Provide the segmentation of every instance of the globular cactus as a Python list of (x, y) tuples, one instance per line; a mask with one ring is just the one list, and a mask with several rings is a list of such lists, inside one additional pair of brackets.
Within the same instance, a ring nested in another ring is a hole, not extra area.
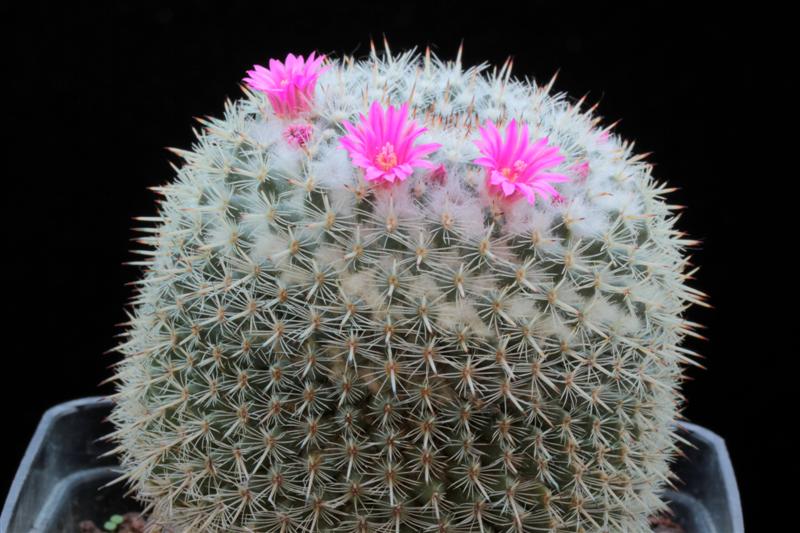
[(363, 60), (290, 57), (250, 71), (244, 97), (226, 105), (223, 119), (205, 119), (191, 151), (175, 150), (184, 159), (173, 182), (160, 188), (160, 212), (142, 232), (144, 277), (140, 279), (122, 344), (112, 421), (124, 479), (147, 506), (152, 522), (178, 531), (339, 532), (647, 532), (647, 517), (664, 508), (658, 492), (670, 480), (683, 367), (694, 355), (680, 344), (695, 326), (683, 317), (686, 308), (704, 297), (685, 283), (690, 274), (685, 250), (694, 243), (674, 228), (676, 208), (664, 202), (669, 189), (652, 178), (650, 165), (578, 103), (533, 81), (512, 78), (510, 63), (489, 72), (486, 65), (469, 68), (425, 54), (392, 55), (388, 50)]

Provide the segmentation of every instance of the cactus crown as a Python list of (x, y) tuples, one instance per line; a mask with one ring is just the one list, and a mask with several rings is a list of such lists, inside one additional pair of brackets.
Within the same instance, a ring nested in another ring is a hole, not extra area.
[[(157, 522), (184, 531), (233, 531), (646, 532), (648, 515), (664, 506), (657, 493), (668, 477), (683, 366), (693, 355), (680, 345), (693, 326), (681, 316), (689, 303), (702, 303), (702, 295), (686, 286), (686, 248), (693, 243), (673, 228), (675, 210), (663, 200), (669, 189), (652, 179), (651, 166), (577, 103), (533, 81), (513, 78), (510, 63), (489, 72), (485, 64), (470, 68), (412, 51), (394, 56), (387, 53), (330, 61), (313, 85), (286, 97), (310, 96), (294, 109), (274, 105), (277, 89), (245, 89), (245, 97), (226, 104), (223, 118), (205, 119), (191, 151), (175, 150), (184, 159), (173, 182), (160, 188), (160, 212), (142, 232), (144, 270), (122, 344), (112, 419), (125, 478)], [(408, 121), (425, 130), (415, 133), (419, 159), (390, 181), (384, 174), (403, 158), (398, 146), (383, 146), (363, 165), (376, 164), (377, 174), (358, 165), (352, 143), (343, 140), (376, 101), (380, 109), (407, 104)], [(526, 129), (524, 142), (547, 138), (551, 172), (530, 204), (516, 188), (529, 162), (517, 145), (520, 165), (493, 169), (479, 162), (481, 130), (491, 140), (487, 123), (507, 133), (512, 120)]]

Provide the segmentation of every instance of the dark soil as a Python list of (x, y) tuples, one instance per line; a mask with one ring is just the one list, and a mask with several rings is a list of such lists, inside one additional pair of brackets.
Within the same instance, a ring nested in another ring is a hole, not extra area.
[[(140, 513), (132, 512), (123, 515), (124, 520), (113, 531), (113, 533), (144, 533), (145, 529), (146, 520), (142, 517)], [(96, 525), (92, 520), (85, 520), (80, 522), (78, 531), (81, 533), (109, 533), (109, 529), (102, 529)]]
[(650, 517), (650, 524), (654, 533), (685, 533), (685, 530), (679, 525), (666, 516)]

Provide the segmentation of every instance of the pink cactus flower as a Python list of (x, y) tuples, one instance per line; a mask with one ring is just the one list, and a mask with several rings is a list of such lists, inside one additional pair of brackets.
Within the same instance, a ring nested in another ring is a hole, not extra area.
[(433, 183), (436, 183), (442, 185), (446, 183), (447, 179), (447, 170), (444, 164), (440, 164), (433, 169), (429, 176), (429, 180)]
[(398, 110), (391, 106), (384, 110), (377, 101), (372, 104), (366, 117), (360, 113), (360, 121), (356, 126), (344, 120), (344, 126), (348, 133), (340, 139), (342, 147), (347, 150), (354, 165), (365, 170), (365, 180), (387, 183), (405, 180), (413, 171), (414, 167), (433, 169), (434, 164), (423, 158), (438, 149), (441, 145), (436, 143), (414, 145), (415, 139), (428, 129), (417, 126), (415, 122), (408, 120), (408, 104), (404, 103)]
[(590, 167), (587, 161), (582, 162), (573, 164), (568, 168), (581, 179), (584, 179), (588, 177), (590, 171)]
[(270, 101), (276, 115), (286, 118), (294, 118), (311, 109), (317, 79), (330, 66), (320, 67), (326, 56), (315, 57), (315, 52), (311, 52), (307, 60), (300, 56), (289, 54), (284, 62), (274, 59), (270, 59), (268, 69), (260, 65), (254, 65), (254, 69), (247, 71), (248, 77), (244, 78), (244, 82), (253, 89), (264, 92)]
[(313, 126), (310, 124), (291, 124), (286, 127), (283, 133), (284, 137), (289, 144), (297, 146), (305, 146), (312, 134), (313, 130)]
[(565, 158), (558, 153), (558, 147), (547, 147), (548, 139), (544, 137), (530, 144), (527, 124), (518, 129), (516, 120), (511, 120), (505, 131), (505, 139), (502, 139), (494, 123), (488, 122), (486, 126), (480, 129), (481, 139), (474, 141), (483, 155), (472, 162), (487, 168), (487, 184), (502, 197), (509, 198), (523, 196), (533, 205), (537, 194), (546, 198), (551, 198), (559, 194), (551, 183), (569, 181), (568, 177), (563, 174), (544, 171), (560, 164)]

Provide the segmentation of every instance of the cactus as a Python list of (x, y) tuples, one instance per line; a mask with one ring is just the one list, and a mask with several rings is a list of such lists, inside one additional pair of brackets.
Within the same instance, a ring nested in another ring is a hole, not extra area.
[(512, 78), (510, 62), (491, 72), (486, 64), (464, 69), (460, 63), (413, 51), (393, 55), (387, 48), (362, 60), (294, 57), (251, 71), (242, 98), (226, 104), (223, 118), (204, 118), (192, 151), (174, 150), (183, 160), (172, 183), (161, 187), (158, 216), (142, 218), (143, 268), (119, 351), (125, 356), (116, 367), (112, 438), (121, 457), (121, 477), (147, 506), (153, 523), (180, 531), (337, 532), (647, 532), (647, 517), (665, 507), (658, 493), (671, 478), (669, 464), (677, 448), (675, 421), (681, 409), (680, 381), (694, 354), (681, 343), (697, 326), (682, 317), (689, 304), (703, 304), (703, 294), (685, 284), (691, 273), (685, 252), (694, 243), (674, 228), (676, 207), (664, 202), (671, 189), (652, 178), (650, 165), (579, 102), (536, 82)]

